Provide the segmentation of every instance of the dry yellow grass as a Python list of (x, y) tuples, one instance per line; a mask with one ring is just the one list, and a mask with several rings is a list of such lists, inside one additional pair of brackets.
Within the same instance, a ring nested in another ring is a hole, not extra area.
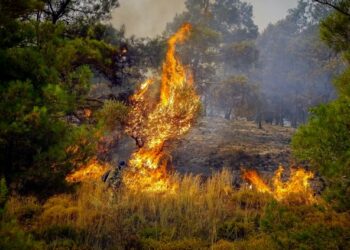
[[(54, 196), (41, 205), (33, 198), (11, 198), (7, 206), (8, 217), (23, 218), (27, 228), (39, 240), (47, 242), (45, 249), (183, 249), (234, 249), (238, 250), (255, 249), (276, 249), (280, 246), (297, 250), (300, 245), (306, 249), (337, 249), (347, 244), (349, 223), (349, 216), (335, 213), (328, 208), (317, 205), (295, 205), (288, 203), (283, 204), (277, 202), (268, 194), (262, 194), (249, 189), (234, 190), (232, 186), (232, 175), (230, 171), (225, 170), (215, 174), (211, 178), (204, 180), (199, 176), (173, 176), (172, 180), (178, 187), (175, 192), (154, 193), (136, 192), (121, 188), (116, 191), (109, 189), (101, 182), (82, 183), (74, 193)], [(298, 239), (305, 239), (306, 246), (302, 241), (299, 246)], [(307, 244), (313, 244), (310, 248)]]
[(103, 183), (93, 182), (82, 184), (75, 195), (61, 195), (50, 198), (43, 206), (43, 211), (38, 219), (38, 225), (42, 230), (53, 225), (66, 225), (88, 232), (88, 236), (84, 238), (86, 245), (99, 249), (105, 244), (124, 247), (134, 241), (146, 238), (146, 245), (152, 244), (152, 240), (163, 241), (174, 241), (188, 239), (200, 239), (203, 245), (203, 238), (208, 247), (216, 242), (219, 228), (226, 220), (239, 216), (240, 220), (245, 221), (249, 224), (247, 219), (256, 208), (264, 205), (269, 197), (259, 198), (249, 190), (234, 191), (232, 187), (232, 174), (227, 170), (223, 170), (205, 181), (201, 180), (200, 176), (173, 176), (173, 181), (179, 185), (177, 191), (169, 193), (154, 193), (134, 192), (124, 189), (114, 191), (107, 189)]

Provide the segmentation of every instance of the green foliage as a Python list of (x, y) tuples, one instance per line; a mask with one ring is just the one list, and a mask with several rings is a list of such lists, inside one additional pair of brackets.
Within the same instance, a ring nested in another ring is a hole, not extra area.
[[(241, 42), (231, 43), (227, 44), (223, 50), (224, 58), (226, 63), (225, 67), (231, 67), (236, 68), (243, 71), (247, 68), (248, 68), (252, 65), (257, 61), (259, 57), (259, 53), (256, 47), (255, 42), (249, 41), (243, 41)], [(235, 58), (235, 61), (230, 59)]]
[(32, 236), (29, 234), (23, 231), (19, 225), (13, 221), (7, 222), (0, 221), (0, 247), (1, 249), (16, 250), (38, 250), (45, 249), (43, 243), (39, 241), (34, 240)]
[[(343, 52), (349, 49), (349, 44), (350, 36), (348, 32), (350, 27), (349, 16), (344, 15), (336, 11), (335, 11), (325, 19), (321, 24), (321, 36), (324, 41), (332, 48), (339, 52)], [(343, 4), (348, 6), (344, 6), (344, 9), (349, 9), (349, 5), (350, 5), (348, 1), (339, 1)]]
[[(261, 234), (257, 233), (258, 234), (252, 235), (252, 236), (242, 240), (231, 243), (231, 248), (224, 248), (222, 249), (233, 250), (231, 249), (238, 250), (252, 250), (250, 249), (259, 250), (273, 250), (282, 249), (278, 247), (278, 246), (268, 234), (260, 233)], [(222, 248), (217, 248), (220, 249)]]
[(349, 130), (350, 118), (350, 110), (349, 101), (343, 98), (338, 98), (340, 99), (314, 109), (313, 114), (307, 125), (300, 127), (293, 138), (292, 143), (294, 155), (303, 160), (308, 160), (314, 168), (327, 178), (327, 192), (325, 193), (328, 200), (333, 201), (338, 209), (345, 210), (350, 208), (350, 202), (347, 198), (350, 194), (350, 182), (349, 178), (350, 170), (349, 159), (350, 153), (349, 149), (350, 145), (350, 134)]
[(233, 116), (247, 117), (249, 118), (256, 114), (257, 108), (260, 104), (261, 105), (259, 101), (260, 95), (259, 89), (254, 85), (249, 82), (248, 78), (243, 75), (233, 75), (225, 79), (221, 82), (213, 86), (211, 90), (212, 94), (212, 106), (221, 109), (225, 111), (225, 118), (229, 119)]
[(335, 12), (328, 17), (321, 25), (321, 36), (326, 43), (337, 51), (342, 53), (347, 61), (347, 69), (334, 81), (338, 94), (338, 98), (328, 104), (322, 105), (312, 110), (312, 115), (308, 123), (300, 128), (297, 132), (292, 141), (294, 155), (300, 159), (309, 161), (312, 165), (314, 169), (319, 171), (326, 178), (327, 184), (325, 196), (338, 210), (346, 210), (350, 209), (350, 202), (348, 198), (350, 191), (350, 133), (349, 129), (350, 119), (350, 90), (349, 86), (350, 74), (350, 70), (349, 66), (350, 60), (348, 56), (350, 52), (350, 38), (346, 31), (350, 25), (350, 19), (341, 13)]
[[(19, 200), (12, 197), (7, 201), (7, 192), (6, 183), (3, 177), (0, 182), (0, 241), (0, 249), (16, 249), (20, 250), (24, 249), (33, 250), (45, 249), (43, 242), (35, 240), (32, 235), (23, 229), (23, 224), (19, 224), (18, 221), (25, 223), (29, 222), (31, 220), (35, 219), (33, 214), (37, 214), (41, 211), (41, 207), (38, 203), (36, 199), (30, 197)], [(7, 202), (5, 207), (3, 210), (4, 203), (2, 202)]]
[(313, 4), (312, 1), (304, 0), (299, 0), (296, 8), (291, 9), (286, 17), (275, 24), (267, 27), (257, 40), (257, 46), (259, 50), (260, 58), (260, 63), (255, 73), (257, 79), (261, 84), (261, 88), (266, 98), (266, 104), (262, 111), (267, 121), (282, 125), (285, 119), (291, 122), (291, 126), (295, 127), (306, 122), (309, 115), (308, 110), (312, 107), (333, 100), (336, 96), (335, 92), (330, 80), (343, 69), (343, 63), (340, 56), (336, 55), (320, 38), (319, 25), (322, 19), (330, 13), (328, 9)]
[(346, 214), (337, 214), (322, 207), (314, 206), (288, 206), (280, 204), (276, 202), (273, 202), (266, 206), (261, 222), (261, 228), (264, 233), (268, 234), (278, 247), (278, 249), (345, 249), (349, 243), (348, 218)]
[(7, 202), (8, 194), (8, 189), (7, 187), (5, 178), (1, 178), (0, 181), (0, 217), (1, 219), (4, 209), (5, 203)]
[[(73, 32), (72, 23), (51, 22), (46, 21), (48, 13), (40, 15), (38, 13), (47, 7), (47, 1), (14, 1), (0, 0), (0, 7), (0, 35), (0, 65), (2, 72), (0, 79), (0, 159), (2, 163), (0, 170), (0, 175), (4, 175), (11, 186), (20, 191), (33, 192), (58, 192), (66, 187), (64, 176), (79, 163), (83, 163), (93, 152), (96, 140), (94, 130), (91, 125), (77, 126), (71, 123), (69, 118), (76, 114), (76, 111), (85, 107), (92, 77), (92, 68), (114, 79), (114, 63), (113, 59), (117, 53), (117, 49), (102, 41), (96, 40), (88, 34), (84, 36)], [(95, 6), (96, 16), (101, 14), (105, 15), (110, 8), (117, 5), (117, 1), (101, 1)], [(78, 5), (88, 12), (92, 5), (91, 1), (84, 1), (84, 6)], [(59, 17), (68, 20), (71, 12)], [(79, 150), (68, 150), (74, 146), (79, 146)], [(70, 2), (72, 8), (76, 2)]]
[(107, 20), (111, 17), (111, 13), (112, 9), (119, 6), (118, 0), (83, 0), (77, 1), (63, 0), (58, 3), (54, 1), (49, 0), (45, 1), (43, 17), (48, 20), (52, 21), (52, 23), (56, 23), (59, 21), (63, 21), (69, 23), (74, 22), (78, 22), (82, 23), (87, 22), (89, 23), (94, 21)]
[(346, 164), (346, 158), (343, 157), (349, 155), (350, 137), (350, 132), (348, 128), (348, 125), (350, 121), (350, 108), (346, 100), (341, 100), (339, 99), (326, 105), (322, 105), (314, 109), (311, 117), (307, 125), (300, 127), (292, 142), (295, 149), (295, 155), (301, 159), (311, 161), (316, 168), (323, 174), (330, 177), (339, 174), (339, 171), (344, 173), (348, 167)]
[(119, 101), (107, 100), (99, 111), (97, 115), (99, 121), (104, 130), (108, 131), (112, 131), (116, 129), (117, 127), (126, 123), (129, 110), (129, 109), (126, 105)]
[(26, 196), (28, 197), (10, 197), (10, 198), (7, 203), (5, 209), (5, 219), (9, 220), (13, 220), (13, 219), (20, 223), (25, 224), (32, 220), (36, 220), (38, 215), (42, 212), (42, 207), (41, 205), (36, 198), (31, 196)]
[(219, 239), (223, 239), (233, 241), (243, 238), (248, 237), (246, 236), (254, 231), (254, 222), (247, 222), (243, 220), (239, 220), (227, 221), (218, 229), (218, 237)]
[(0, 208), (1, 210), (4, 206), (7, 200), (8, 196), (8, 191), (5, 178), (1, 178), (0, 181)]
[[(185, 0), (186, 10), (174, 18), (173, 22), (167, 25), (167, 34), (171, 33), (178, 29), (184, 22), (188, 22), (193, 25), (193, 29), (191, 37), (179, 51), (182, 59), (185, 64), (190, 66), (194, 77), (197, 83), (198, 91), (203, 97), (203, 108), (206, 113), (218, 107), (211, 103), (216, 102), (217, 97), (222, 99), (226, 97), (212, 95), (213, 89), (224, 79), (233, 74), (242, 75), (247, 75), (257, 62), (258, 58), (258, 52), (256, 48), (255, 41), (258, 35), (258, 29), (253, 20), (252, 5), (239, 0), (216, 0), (212, 1), (204, 0), (200, 1), (194, 0)], [(219, 111), (223, 110), (219, 105)]]
[(82, 236), (83, 238), (83, 233), (78, 231), (78, 229), (68, 225), (50, 225), (52, 226), (45, 227), (35, 232), (35, 237), (37, 238), (44, 239), (47, 245), (47, 248), (54, 248), (61, 247), (67, 249), (71, 249), (74, 247), (78, 248), (77, 247), (77, 242), (79, 242), (83, 241)]
[(209, 248), (208, 244), (204, 241), (197, 239), (187, 239), (175, 241), (168, 242), (152, 240), (150, 239), (146, 239), (141, 241), (142, 245), (142, 249), (157, 249), (178, 250), (190, 250), (195, 249), (193, 250), (207, 249)]

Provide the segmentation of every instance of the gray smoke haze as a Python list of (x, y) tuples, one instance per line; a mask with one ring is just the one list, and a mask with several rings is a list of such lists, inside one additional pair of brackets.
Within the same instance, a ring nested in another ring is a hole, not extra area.
[(120, 0), (120, 7), (115, 10), (112, 15), (112, 24), (117, 27), (119, 27), (123, 24), (127, 25), (126, 26), (126, 36), (135, 35), (138, 37), (144, 37), (149, 36), (153, 37), (159, 35), (163, 32), (165, 28), (167, 23), (172, 21), (176, 13), (182, 13), (185, 9), (184, 0)]
[(269, 23), (274, 23), (284, 18), (287, 14), (288, 10), (297, 6), (298, 0), (246, 0), (246, 2), (248, 2), (252, 4), (254, 9), (254, 19), (255, 23), (259, 26), (259, 30), (262, 31), (266, 28)]
[[(143, 37), (148, 36), (153, 37), (161, 34), (164, 30), (167, 22), (171, 21), (177, 13), (181, 13), (185, 8), (184, 4), (185, 0), (120, 0), (120, 7), (115, 10), (112, 15), (112, 24), (117, 28), (124, 24), (126, 25), (127, 36), (134, 35), (138, 37)], [(273, 23), (285, 17), (289, 9), (297, 6), (298, 0), (246, 0), (247, 2), (252, 3), (254, 10), (254, 19), (259, 28), (261, 32), (269, 23)]]

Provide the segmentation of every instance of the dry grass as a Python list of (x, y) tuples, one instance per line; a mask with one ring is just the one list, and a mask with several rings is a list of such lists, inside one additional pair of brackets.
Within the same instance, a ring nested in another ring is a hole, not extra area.
[[(204, 181), (198, 176), (173, 176), (174, 180), (178, 185), (178, 191), (170, 193), (153, 193), (133, 192), (123, 189), (115, 191), (106, 188), (103, 183), (83, 183), (74, 194), (64, 194), (52, 197), (41, 206), (32, 198), (12, 198), (8, 204), (8, 213), (17, 218), (29, 213), (24, 211), (30, 211), (31, 231), (37, 239), (46, 241), (46, 249), (224, 249), (278, 249), (278, 245), (273, 237), (284, 240), (279, 244), (290, 249), (299, 249), (291, 247), (294, 239), (290, 239), (288, 233), (295, 231), (296, 237), (303, 233), (303, 228), (314, 224), (316, 225), (304, 234), (318, 237), (319, 233), (316, 228), (321, 228), (326, 235), (325, 241), (337, 246), (337, 242), (349, 236), (343, 233), (348, 227), (348, 218), (314, 206), (294, 207), (277, 203), (268, 195), (259, 194), (249, 189), (233, 190), (232, 185), (232, 175), (227, 169)], [(335, 230), (335, 234), (326, 234), (330, 230)], [(316, 249), (311, 247), (306, 249)]]
[(238, 220), (249, 227), (249, 219), (257, 208), (265, 205), (269, 198), (255, 195), (249, 190), (234, 191), (232, 187), (232, 175), (227, 169), (203, 182), (199, 176), (195, 176), (173, 177), (178, 184), (178, 191), (170, 193), (153, 193), (133, 192), (123, 189), (115, 192), (107, 188), (101, 183), (83, 183), (75, 195), (61, 195), (50, 198), (43, 206), (43, 211), (39, 217), (37, 227), (44, 231), (52, 225), (69, 226), (89, 233), (84, 237), (85, 245), (100, 249), (106, 245), (121, 246), (121, 250), (131, 244), (143, 244), (152, 249), (151, 245), (157, 246), (163, 242), (176, 241), (178, 245), (186, 244), (206, 246), (213, 245), (218, 239), (220, 228), (226, 221)]

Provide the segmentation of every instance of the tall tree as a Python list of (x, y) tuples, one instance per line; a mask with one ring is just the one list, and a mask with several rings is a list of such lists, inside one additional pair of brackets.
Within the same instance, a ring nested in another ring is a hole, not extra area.
[(112, 9), (119, 6), (118, 0), (42, 0), (45, 5), (41, 14), (41, 10), (36, 14), (39, 18), (43, 12), (44, 17), (50, 20), (55, 24), (60, 20), (67, 22), (78, 21), (92, 21), (103, 20), (110, 17), (110, 13)]
[(329, 11), (315, 6), (310, 1), (299, 1), (298, 6), (290, 11), (288, 16), (274, 25), (270, 25), (261, 35), (258, 39), (258, 47), (260, 51), (260, 61), (259, 66), (254, 73), (257, 82), (261, 82), (261, 88), (268, 100), (265, 113), (271, 113), (275, 122), (282, 125), (284, 120), (290, 121), (294, 127), (306, 122), (308, 115), (308, 109), (320, 103), (328, 102), (335, 97), (335, 93), (331, 84), (331, 78), (341, 70), (343, 64), (341, 58), (323, 44), (319, 38), (318, 26), (322, 17), (325, 17)]
[(190, 22), (194, 27), (194, 31), (192, 37), (187, 45), (185, 45), (181, 52), (184, 59), (185, 63), (189, 65), (194, 72), (194, 76), (200, 91), (204, 105), (206, 111), (210, 109), (211, 90), (213, 85), (220, 82), (225, 78), (229, 78), (235, 74), (239, 75), (246, 74), (250, 67), (256, 62), (258, 55), (253, 41), (258, 36), (258, 30), (252, 19), (252, 6), (239, 0), (217, 0), (213, 1), (203, 0), (199, 1), (191, 0), (185, 2), (187, 10), (175, 17), (174, 21), (167, 26), (167, 32), (172, 32), (178, 28), (183, 22)]
[(348, 1), (338, 0), (313, 0), (314, 2), (319, 3), (325, 5), (334, 9), (340, 13), (347, 16), (350, 16), (350, 4)]
[[(16, 187), (21, 191), (51, 191), (64, 186), (64, 176), (68, 171), (87, 160), (94, 149), (96, 141), (94, 129), (88, 122), (79, 126), (71, 123), (72, 117), (77, 117), (87, 104), (86, 97), (89, 90), (92, 76), (92, 68), (105, 67), (111, 64), (110, 55), (119, 54), (119, 48), (95, 39), (96, 32), (88, 32), (88, 36), (81, 33), (72, 33), (72, 25), (61, 22), (54, 23), (32, 17), (46, 7), (41, 0), (22, 1), (18, 0), (12, 1), (0, 0), (0, 66), (2, 70), (0, 82), (0, 159), (2, 163), (0, 169), (0, 176), (5, 176), (9, 184)], [(96, 31), (97, 26), (93, 25), (87, 29)]]
[[(350, 90), (349, 86), (350, 78), (350, 38), (349, 34), (350, 26), (350, 17), (339, 11), (335, 11), (321, 23), (321, 37), (329, 46), (339, 53), (341, 53), (347, 62), (345, 71), (334, 81), (338, 96), (338, 98), (331, 102), (313, 109), (312, 115), (308, 123), (300, 128), (294, 137), (292, 142), (294, 154), (302, 160), (308, 160), (314, 169), (319, 171), (326, 179), (327, 183), (327, 188), (324, 196), (333, 203), (336, 208), (342, 211), (350, 209), (350, 203), (348, 198), (350, 194), (350, 134), (349, 130), (350, 118)], [(349, 1), (339, 1), (338, 4), (347, 4)]]

